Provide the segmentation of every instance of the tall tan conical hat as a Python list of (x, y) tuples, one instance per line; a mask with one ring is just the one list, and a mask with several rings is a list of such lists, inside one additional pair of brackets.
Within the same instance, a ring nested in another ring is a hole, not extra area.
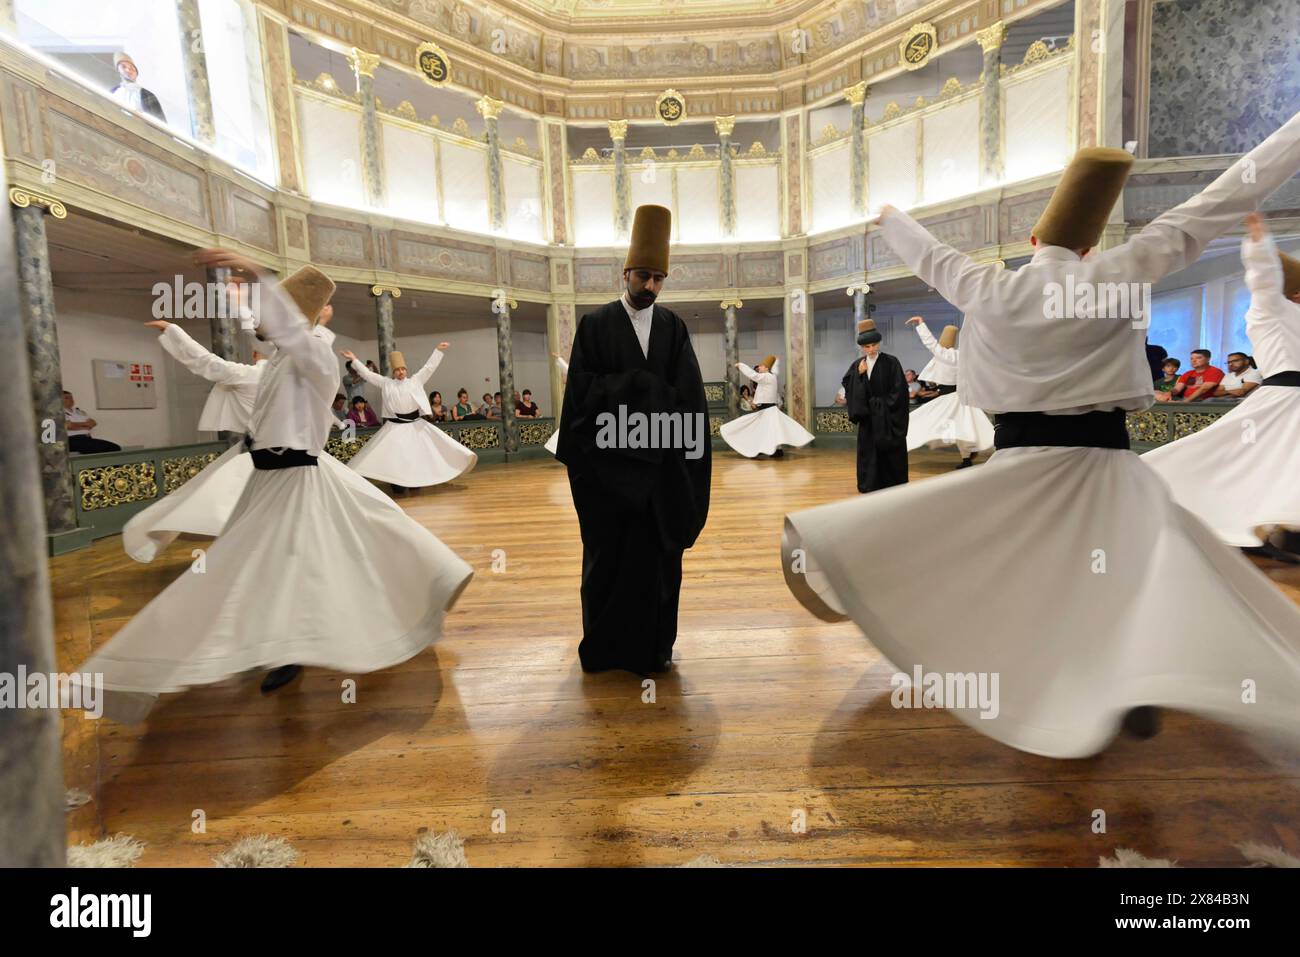
[(876, 327), (873, 319), (868, 318), (858, 321), (856, 326), (857, 332), (857, 344), (864, 345), (882, 341), (883, 337)]
[(631, 239), (624, 269), (649, 269), (667, 274), (669, 266), (669, 251), (672, 217), (671, 211), (663, 206), (653, 205), (643, 205), (636, 208), (631, 234)]
[(774, 355), (769, 355), (760, 363), (770, 371), (777, 360)]
[(941, 347), (947, 349), (956, 347), (958, 337), (958, 327), (950, 324), (946, 326), (942, 331), (938, 341)]
[(321, 312), (329, 302), (336, 288), (335, 283), (313, 266), (304, 266), (287, 278), (281, 284), (281, 288), (294, 302), (311, 324), (315, 325)]
[(1282, 267), (1284, 295), (1289, 299), (1300, 293), (1300, 259), (1284, 253), (1279, 253)]
[(400, 351), (394, 350), (389, 353), (389, 366), (390, 372), (400, 368), (408, 368), (403, 353)]
[(1116, 202), (1120, 197), (1135, 158), (1125, 150), (1101, 147), (1079, 149), (1065, 170), (1044, 211), (1033, 230), (1039, 244), (1075, 249), (1092, 248), (1099, 241)]

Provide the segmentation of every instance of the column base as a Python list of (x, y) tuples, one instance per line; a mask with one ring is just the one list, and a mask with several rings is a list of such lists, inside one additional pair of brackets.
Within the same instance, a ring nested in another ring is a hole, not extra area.
[(88, 547), (93, 543), (93, 527), (83, 527), (61, 532), (47, 533), (46, 537), (48, 553), (49, 556), (57, 556)]

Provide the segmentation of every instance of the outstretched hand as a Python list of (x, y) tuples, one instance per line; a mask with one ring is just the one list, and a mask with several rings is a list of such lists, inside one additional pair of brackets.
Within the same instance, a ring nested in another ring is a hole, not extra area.
[(923, 318), (919, 316), (914, 316), (905, 321), (907, 325), (915, 326), (920, 324), (923, 322)]
[(444, 351), (448, 349), (450, 344), (449, 342), (440, 342), (436, 348), (440, 351)]
[(349, 361), (356, 361), (357, 357), (350, 351), (342, 350), (340, 354)]
[(143, 323), (148, 327), (164, 331), (173, 324), (166, 320), (153, 320)]
[(1254, 242), (1262, 242), (1268, 235), (1268, 231), (1264, 224), (1264, 218), (1257, 212), (1253, 212), (1246, 217), (1244, 222), (1250, 238)]

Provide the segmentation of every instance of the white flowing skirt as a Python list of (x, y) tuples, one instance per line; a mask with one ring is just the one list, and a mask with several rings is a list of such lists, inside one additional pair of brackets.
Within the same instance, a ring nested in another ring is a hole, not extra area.
[(359, 473), (368, 478), (410, 488), (424, 487), (444, 483), (472, 470), (478, 461), (476, 454), (431, 423), (419, 418), (415, 422), (400, 424), (386, 422), (351, 460), (349, 465)]
[(1197, 515), (1227, 544), (1243, 547), (1259, 546), (1274, 527), (1300, 528), (1300, 387), (1263, 386), (1253, 391), (1240, 405), (1203, 430), (1144, 454), (1141, 459), (1168, 483), (1177, 502)]
[[(1090, 756), (1107, 746), (1129, 708), (1145, 705), (1166, 706), (1248, 726), (1296, 733), (1300, 728), (1300, 610), (1240, 553), (1220, 543), (1201, 521), (1173, 501), (1166, 486), (1132, 452), (1081, 448), (999, 450), (985, 466), (788, 515), (783, 542), (786, 582), (809, 610), (832, 621), (850, 617), (899, 672), (968, 675), (998, 676), (997, 712), (949, 697), (943, 704), (970, 727), (1023, 751), (1059, 758)], [(927, 540), (925, 549), (897, 549), (920, 534)]]
[(935, 448), (957, 445), (964, 454), (994, 447), (994, 429), (986, 413), (961, 402), (956, 391), (936, 398), (913, 410), (908, 417), (907, 450), (912, 451), (924, 446)]
[(254, 470), (251, 457), (245, 453), (242, 444), (235, 444), (177, 490), (132, 517), (123, 528), (122, 541), (125, 552), (134, 560), (144, 563), (150, 562), (182, 532), (217, 537), (225, 526)]
[(743, 456), (751, 458), (761, 454), (773, 455), (780, 446), (802, 447), (813, 441), (814, 436), (776, 406), (771, 406), (758, 412), (745, 414), (722, 425), (720, 431), (722, 437), (729, 447)]
[(109, 716), (124, 721), (141, 721), (158, 694), (216, 682), (246, 671), (294, 664), (324, 667), (347, 673), (364, 673), (390, 667), (419, 653), (440, 635), (444, 617), (472, 576), (472, 568), (369, 483), (326, 454), (318, 466), (253, 472), (226, 528), (200, 559), (144, 608), (78, 670), (82, 673), (102, 674)]

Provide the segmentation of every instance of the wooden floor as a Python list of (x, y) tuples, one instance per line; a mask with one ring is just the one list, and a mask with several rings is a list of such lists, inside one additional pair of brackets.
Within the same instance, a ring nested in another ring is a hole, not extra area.
[[(1241, 865), (1235, 843), (1260, 840), (1300, 854), (1300, 752), (1183, 714), (1168, 714), (1163, 734), (1144, 743), (1122, 737), (1102, 756), (1070, 762), (1036, 758), (996, 744), (939, 711), (897, 711), (889, 705), (891, 668), (851, 624), (828, 626), (809, 616), (786, 590), (778, 564), (779, 534), (784, 513), (854, 494), (850, 451), (789, 452), (784, 460), (747, 461), (727, 452), (716, 456), (711, 517), (698, 546), (686, 555), (676, 673), (658, 680), (656, 702), (643, 704), (640, 680), (624, 673), (585, 677), (578, 667), (580, 543), (563, 468), (551, 460), (481, 470), (400, 503), (478, 570), (436, 646), (396, 669), (359, 678), (356, 704), (341, 703), (341, 675), (310, 669), (299, 685), (264, 699), (255, 675), (165, 698), (145, 726), (123, 726), (64, 713), (68, 781), (95, 798), (68, 818), (71, 844), (121, 831), (148, 843), (140, 866), (203, 865), (240, 836), (264, 833), (288, 837), (308, 866), (391, 866), (405, 864), (418, 831), (454, 828), (464, 836), (470, 865), (679, 865), (703, 853), (744, 864), (1055, 865), (1090, 867), (1120, 846), (1191, 864)], [(150, 567), (128, 560), (116, 536), (52, 563), (61, 668), (72, 669), (187, 567), (193, 542), (178, 542)], [(933, 452), (913, 459), (913, 481), (946, 472), (956, 456)], [(1260, 567), (1300, 602), (1300, 571), (1268, 562)], [(1106, 834), (1093, 833), (1094, 808), (1106, 811)], [(506, 572), (491, 571), (496, 549), (505, 551)], [(807, 818), (804, 834), (791, 827), (800, 812)], [(201, 810), (207, 831), (191, 828)]]

